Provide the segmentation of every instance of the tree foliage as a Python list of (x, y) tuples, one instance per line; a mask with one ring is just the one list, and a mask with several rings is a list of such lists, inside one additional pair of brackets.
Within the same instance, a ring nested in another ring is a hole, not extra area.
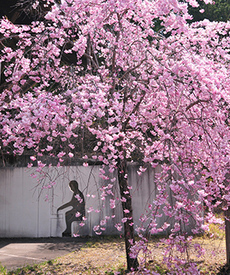
[(200, 21), (206, 19), (210, 20), (211, 21), (225, 21), (225, 22), (230, 20), (230, 1), (228, 0), (217, 0), (212, 3), (205, 4), (203, 1), (198, 1), (199, 5), (198, 7), (189, 7), (189, 12), (193, 17), (193, 22)]
[[(188, 225), (193, 224), (193, 234), (199, 234), (209, 226), (203, 223), (221, 222), (213, 216), (214, 207), (220, 206), (227, 211), (230, 202), (228, 178), (229, 164), (229, 111), (230, 95), (229, 60), (229, 37), (230, 23), (202, 21), (190, 24), (186, 23), (191, 17), (187, 11), (188, 7), (186, 2), (162, 0), (151, 1), (133, 0), (113, 1), (96, 0), (92, 1), (72, 0), (64, 0), (58, 4), (52, 0), (46, 1), (52, 7), (41, 20), (34, 21), (29, 25), (16, 25), (5, 18), (0, 21), (1, 45), (1, 60), (6, 82), (2, 88), (0, 97), (1, 143), (2, 148), (12, 148), (15, 154), (22, 154), (25, 149), (34, 150), (30, 167), (36, 159), (40, 170), (46, 165), (39, 158), (46, 155), (58, 158), (58, 165), (62, 165), (65, 155), (70, 159), (79, 152), (76, 147), (80, 129), (86, 129), (92, 139), (92, 151), (84, 157), (86, 166), (88, 157), (102, 162), (101, 176), (108, 181), (108, 186), (104, 186), (102, 198), (110, 193), (115, 180), (104, 173), (106, 165), (111, 173), (117, 170), (120, 190), (120, 200), (124, 211), (122, 221), (125, 231), (128, 269), (138, 268), (137, 257), (140, 251), (147, 253), (145, 233), (154, 234), (169, 230), (171, 236), (164, 242), (169, 249), (176, 247), (181, 256), (166, 253), (165, 262), (179, 274), (190, 272), (197, 272), (194, 264), (187, 265), (185, 257), (188, 244), (192, 238), (187, 231)], [(148, 228), (140, 227), (137, 231), (142, 240), (135, 243), (132, 213), (131, 183), (127, 177), (127, 161), (139, 160), (140, 166), (139, 175), (150, 167), (162, 166), (162, 172), (156, 175), (157, 191), (156, 198), (149, 206), (150, 215), (141, 217), (143, 224), (148, 223)], [(163, 225), (156, 223), (162, 210), (170, 222)], [(203, 201), (206, 205), (207, 214), (203, 217)], [(111, 208), (116, 207), (116, 200), (111, 200)], [(196, 1), (189, 0), (190, 5), (196, 6)], [(101, 235), (100, 225), (96, 233)], [(169, 189), (173, 204), (169, 198)], [(120, 231), (121, 225), (115, 225)], [(140, 261), (140, 271), (143, 266)]]

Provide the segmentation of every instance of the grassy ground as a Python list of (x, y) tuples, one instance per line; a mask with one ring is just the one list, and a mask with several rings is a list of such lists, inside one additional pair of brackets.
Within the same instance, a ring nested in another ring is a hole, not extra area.
[[(124, 249), (124, 240), (119, 238), (111, 238), (107, 237), (107, 238), (94, 239), (90, 240), (79, 250), (71, 253), (63, 257), (37, 265), (24, 267), (10, 272), (0, 265), (0, 274), (5, 275), (44, 275), (42, 274), (50, 275), (55, 274), (59, 275), (70, 274), (103, 274), (112, 275), (117, 273), (115, 272), (120, 272), (120, 274), (125, 274), (126, 265), (126, 261)], [(190, 254), (191, 260), (196, 262), (198, 265), (200, 270), (200, 274), (230, 274), (230, 272), (223, 267), (226, 260), (225, 255), (225, 241), (224, 230), (217, 225), (213, 225), (208, 235), (200, 237), (196, 237), (194, 241), (197, 243), (202, 244), (206, 252), (201, 258), (195, 258), (195, 252), (190, 248)], [(149, 267), (162, 274), (167, 274), (167, 268), (159, 264), (163, 256), (164, 250), (164, 245), (157, 245), (158, 241), (156, 238), (150, 241), (150, 246), (152, 249), (152, 254), (149, 263)]]

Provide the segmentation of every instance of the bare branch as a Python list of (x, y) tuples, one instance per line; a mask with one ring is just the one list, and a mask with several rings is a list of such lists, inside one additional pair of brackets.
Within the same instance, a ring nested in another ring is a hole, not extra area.
[(125, 132), (126, 127), (131, 118), (131, 115), (135, 113), (138, 109), (145, 96), (146, 92), (144, 91), (142, 91), (142, 95), (139, 101), (133, 109), (132, 112), (131, 112), (126, 120), (123, 125), (122, 130)]
[(187, 106), (186, 111), (187, 111), (195, 105), (203, 102), (209, 102), (210, 100), (211, 99), (206, 100), (202, 99), (204, 100), (201, 99), (198, 99), (198, 100), (188, 105), (190, 106)]
[(126, 71), (123, 76), (119, 79), (119, 82), (123, 80), (127, 75), (142, 65), (147, 59), (148, 58), (146, 58), (142, 60), (139, 64), (132, 68)]

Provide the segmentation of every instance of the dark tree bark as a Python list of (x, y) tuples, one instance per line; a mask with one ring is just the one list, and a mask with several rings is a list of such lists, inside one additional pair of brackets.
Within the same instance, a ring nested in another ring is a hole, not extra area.
[[(121, 198), (125, 198), (124, 199), (122, 203), (123, 214), (123, 218), (127, 219), (127, 220), (124, 224), (124, 225), (125, 246), (126, 250), (127, 268), (129, 271), (133, 269), (136, 270), (139, 265), (138, 262), (137, 258), (131, 258), (130, 255), (132, 244), (135, 240), (134, 239), (134, 229), (133, 218), (132, 213), (133, 215), (132, 204), (132, 200), (128, 186), (128, 182), (127, 177), (128, 173), (127, 166), (127, 161), (125, 160), (121, 160), (121, 158), (118, 162), (118, 178)], [(124, 211), (124, 210), (129, 210), (125, 212)]]

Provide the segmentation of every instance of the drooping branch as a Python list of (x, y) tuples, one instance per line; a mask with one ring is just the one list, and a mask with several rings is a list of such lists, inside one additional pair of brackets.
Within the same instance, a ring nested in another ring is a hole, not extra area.
[(194, 102), (193, 102), (186, 107), (186, 111), (187, 111), (194, 106), (200, 103), (207, 102), (211, 101), (210, 100), (210, 99), (205, 100), (203, 99), (199, 99), (197, 100)]
[(125, 121), (122, 126), (122, 129), (125, 133), (128, 124), (131, 118), (131, 115), (136, 113), (145, 96), (146, 94), (146, 92), (144, 91), (142, 91), (142, 94), (140, 99), (133, 109), (130, 113), (128, 117)]
[(129, 75), (127, 74), (129, 74), (137, 69), (146, 61), (147, 61), (147, 58), (144, 59), (138, 64), (134, 67), (129, 69), (126, 71), (124, 73), (120, 78), (118, 82), (119, 84), (123, 79), (127, 78), (125, 77)]

